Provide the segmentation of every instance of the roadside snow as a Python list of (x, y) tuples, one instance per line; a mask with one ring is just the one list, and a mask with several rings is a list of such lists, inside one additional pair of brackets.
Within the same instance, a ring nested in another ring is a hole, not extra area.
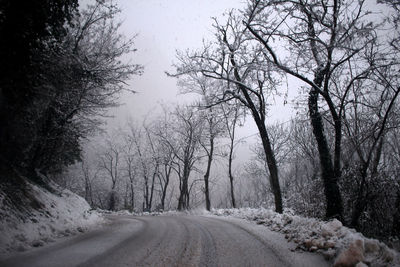
[[(314, 266), (323, 267), (331, 265), (320, 255), (314, 253), (304, 252), (299, 253), (299, 252), (295, 250), (295, 243), (288, 243), (282, 234), (277, 232), (272, 231), (266, 227), (265, 227), (251, 223), (242, 219), (235, 218), (231, 216), (223, 216), (218, 219), (225, 221), (238, 227), (242, 229), (248, 233), (254, 236), (257, 240), (262, 242), (269, 249), (265, 253), (272, 253), (278, 256), (285, 264), (284, 266), (309, 267)], [(213, 215), (203, 215), (203, 216), (212, 217), (217, 217)]]
[(38, 247), (42, 246), (46, 243), (55, 241), (55, 239), (72, 235), (86, 230), (105, 221), (102, 215), (96, 211), (91, 211), (88, 203), (82, 198), (68, 190), (63, 190), (57, 195), (51, 193), (30, 183), (31, 192), (44, 207), (37, 210), (33, 210), (27, 214), (22, 213), (14, 208), (6, 204), (4, 193), (0, 191), (0, 232), (2, 233), (0, 237), (0, 256), (3, 257), (14, 252), (27, 250), (33, 247)]
[(325, 259), (329, 261), (334, 262), (334, 266), (365, 266), (363, 264), (370, 266), (400, 266), (400, 254), (389, 248), (383, 243), (377, 240), (364, 237), (362, 234), (343, 226), (341, 222), (337, 220), (333, 220), (325, 222), (314, 219), (297, 216), (289, 213), (279, 214), (271, 210), (261, 208), (257, 209), (247, 208), (241, 208), (239, 209), (212, 209), (211, 214), (219, 216), (223, 216), (234, 217), (253, 221), (257, 224), (266, 226), (271, 230), (285, 234), (286, 239), (297, 244), (296, 249), (313, 252), (318, 252), (324, 255)]

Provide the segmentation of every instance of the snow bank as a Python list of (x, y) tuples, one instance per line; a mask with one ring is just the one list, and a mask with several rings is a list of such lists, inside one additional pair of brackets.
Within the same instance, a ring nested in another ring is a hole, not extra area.
[(142, 216), (172, 216), (193, 215), (210, 215), (210, 212), (209, 212), (205, 209), (181, 210), (183, 211), (173, 210), (161, 211), (141, 212), (132, 212), (128, 210), (111, 211), (107, 210), (98, 209), (96, 210), (100, 213), (106, 214), (121, 215)]
[(155, 216), (162, 215), (168, 213), (168, 212), (157, 211), (147, 212), (138, 212), (126, 210), (122, 210), (114, 211), (106, 210), (98, 208), (97, 207), (96, 211), (101, 214), (116, 215), (120, 215), (141, 216)]
[(30, 248), (42, 246), (46, 243), (54, 241), (56, 238), (68, 236), (81, 232), (104, 221), (103, 216), (96, 211), (90, 210), (90, 206), (84, 199), (68, 190), (62, 190), (55, 194), (49, 192), (35, 185), (28, 183), (29, 191), (40, 204), (41, 207), (37, 209), (29, 209), (29, 212), (16, 209), (13, 205), (6, 201), (6, 197), (4, 192), (0, 190), (0, 256), (5, 256), (13, 252), (20, 251), (24, 251)]
[(377, 240), (364, 237), (362, 234), (343, 226), (341, 222), (335, 219), (327, 222), (320, 221), (315, 219), (297, 216), (290, 213), (279, 214), (271, 210), (261, 208), (257, 209), (247, 208), (242, 208), (238, 209), (222, 209), (212, 210), (211, 214), (222, 216), (230, 216), (249, 220), (266, 226), (271, 230), (283, 233), (286, 239), (297, 244), (297, 249), (314, 252), (322, 253), (327, 260), (334, 262), (334, 266), (338, 267), (345, 266), (400, 266), (400, 257), (399, 253), (389, 248), (383, 243)]

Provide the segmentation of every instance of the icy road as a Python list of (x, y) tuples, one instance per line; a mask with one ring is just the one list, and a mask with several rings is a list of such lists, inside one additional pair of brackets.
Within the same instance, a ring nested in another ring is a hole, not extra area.
[(288, 244), (281, 234), (269, 231), (266, 227), (253, 224), (244, 220), (206, 216), (181, 215), (171, 216), (149, 216), (137, 217), (125, 215), (117, 216), (107, 216), (109, 222), (104, 227), (51, 245), (20, 254), (0, 263), (0, 266), (35, 266), (39, 267), (52, 266), (182, 266), (302, 266), (329, 266), (320, 255), (307, 253), (292, 252), (293, 244)]

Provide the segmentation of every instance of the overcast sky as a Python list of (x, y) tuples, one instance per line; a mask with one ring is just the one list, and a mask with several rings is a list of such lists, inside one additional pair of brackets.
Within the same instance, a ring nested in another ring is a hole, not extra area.
[(131, 116), (139, 120), (147, 114), (159, 108), (159, 102), (168, 103), (181, 102), (191, 97), (179, 95), (175, 79), (166, 76), (165, 71), (172, 71), (171, 65), (173, 64), (177, 50), (200, 47), (203, 38), (210, 38), (212, 34), (211, 17), (222, 15), (225, 10), (233, 8), (241, 8), (244, 4), (244, 0), (167, 0), (116, 0), (122, 11), (121, 18), (123, 22), (121, 29), (126, 36), (138, 35), (134, 44), (138, 51), (132, 57), (132, 62), (144, 65), (144, 74), (140, 77), (133, 77), (129, 87), (138, 92), (136, 95), (125, 94), (120, 98), (124, 106), (112, 111), (116, 118), (110, 123), (114, 124), (123, 122), (127, 116)]
[(213, 34), (211, 17), (221, 17), (225, 10), (244, 7), (246, 1), (240, 0), (156, 0), (118, 0), (117, 3), (122, 10), (120, 17), (123, 22), (121, 29), (126, 36), (132, 36), (137, 34), (135, 45), (137, 52), (131, 57), (133, 62), (143, 64), (145, 73), (140, 77), (134, 77), (130, 82), (130, 87), (139, 93), (133, 95), (125, 94), (120, 98), (125, 105), (111, 112), (117, 117), (110, 124), (118, 124), (122, 122), (129, 116), (139, 119), (158, 108), (160, 102), (169, 103), (186, 101), (193, 97), (178, 95), (178, 90), (175, 79), (166, 76), (165, 71), (172, 71), (171, 66), (175, 60), (176, 50), (194, 49), (200, 47), (203, 39), (211, 39)]
[[(176, 50), (195, 49), (201, 47), (203, 39), (209, 39), (213, 38), (212, 17), (221, 18), (224, 12), (231, 9), (240, 9), (246, 6), (246, 0), (114, 0), (122, 11), (119, 18), (122, 22), (121, 32), (128, 37), (138, 34), (135, 43), (136, 53), (130, 56), (133, 63), (138, 63), (144, 66), (144, 74), (139, 77), (135, 76), (129, 83), (130, 88), (139, 92), (135, 95), (127, 93), (121, 96), (121, 101), (124, 105), (109, 112), (116, 117), (108, 122), (111, 127), (122, 125), (130, 116), (139, 121), (148, 114), (160, 109), (160, 103), (169, 104), (186, 101), (190, 101), (194, 97), (178, 95), (178, 90), (175, 79), (166, 76), (165, 71), (173, 71), (172, 65), (175, 60)], [(295, 111), (290, 102), (296, 101), (299, 84), (296, 80), (291, 79), (288, 95), (288, 105), (283, 106), (284, 98), (277, 98), (268, 114), (272, 117), (268, 120), (283, 122), (288, 121)], [(256, 132), (255, 126), (250, 124), (245, 134)], [(367, 0), (367, 5), (376, 8), (376, 0)], [(83, 0), (82, 5), (88, 1)]]
[[(130, 57), (133, 63), (144, 65), (144, 74), (139, 77), (135, 76), (129, 83), (129, 87), (139, 93), (135, 94), (124, 93), (120, 100), (124, 105), (109, 112), (115, 117), (108, 121), (108, 128), (117, 128), (124, 125), (127, 119), (131, 117), (138, 122), (142, 121), (144, 117), (153, 115), (160, 110), (160, 103), (172, 105), (178, 102), (190, 101), (195, 97), (178, 95), (178, 90), (175, 79), (166, 76), (165, 71), (173, 71), (172, 65), (175, 60), (176, 50), (195, 49), (201, 47), (203, 39), (209, 39), (213, 38), (212, 17), (222, 18), (224, 12), (231, 9), (240, 9), (246, 6), (246, 0), (114, 0), (122, 11), (119, 18), (122, 22), (121, 32), (128, 37), (138, 34), (135, 41), (137, 52)], [(296, 113), (291, 102), (296, 101), (300, 84), (297, 80), (291, 79), (288, 94), (288, 105), (283, 105), (285, 99), (277, 98), (270, 109), (268, 123), (272, 121), (286, 122)], [(257, 134), (257, 129), (249, 116), (244, 128), (239, 129), (238, 138)], [(376, 7), (376, 0), (367, 0), (369, 6)], [(82, 0), (82, 6), (86, 2), (91, 0)]]
[[(121, 96), (121, 101), (124, 105), (109, 112), (116, 117), (109, 121), (109, 127), (117, 127), (123, 124), (129, 116), (140, 122), (146, 115), (151, 114), (160, 109), (160, 103), (170, 104), (178, 102), (190, 101), (195, 96), (188, 96), (178, 95), (178, 89), (175, 79), (166, 76), (165, 71), (173, 71), (172, 65), (175, 60), (176, 50), (195, 49), (201, 47), (203, 39), (209, 39), (213, 38), (212, 17), (221, 18), (224, 12), (233, 8), (238, 9), (245, 7), (247, 1), (241, 0), (117, 0), (116, 2), (122, 10), (120, 17), (123, 21), (121, 29), (126, 36), (138, 35), (134, 44), (138, 51), (130, 57), (134, 63), (138, 63), (144, 65), (144, 74), (139, 77), (133, 77), (129, 84), (131, 88), (139, 93), (133, 95), (127, 93)], [(287, 121), (291, 115), (289, 107), (282, 108), (284, 99), (278, 99), (275, 107), (271, 111), (274, 120)], [(240, 131), (243, 137), (257, 132), (254, 125), (248, 117), (249, 125)]]

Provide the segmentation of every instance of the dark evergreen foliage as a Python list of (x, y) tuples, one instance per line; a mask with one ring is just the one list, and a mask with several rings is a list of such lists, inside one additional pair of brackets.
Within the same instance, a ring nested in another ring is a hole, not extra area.
[(67, 26), (77, 13), (78, 0), (45, 0), (33, 1), (25, 0), (21, 1), (3, 0), (0, 3), (0, 56), (1, 60), (0, 69), (0, 150), (1, 156), (13, 164), (23, 167), (25, 162), (24, 152), (31, 143), (30, 139), (36, 134), (31, 125), (35, 119), (30, 112), (32, 104), (47, 96), (37, 88), (44, 82), (43, 67), (48, 62), (43, 56), (49, 53), (56, 53), (59, 49), (58, 44), (67, 32)]
[(99, 120), (95, 117), (103, 114), (108, 107), (117, 105), (117, 95), (125, 86), (124, 82), (131, 74), (140, 74), (142, 66), (122, 63), (118, 58), (132, 51), (133, 38), (127, 40), (118, 32), (120, 24), (114, 22), (114, 17), (120, 10), (114, 5), (106, 1), (97, 1), (79, 14), (77, 0), (59, 1), (41, 0), (43, 1), (3, 1), (0, 5), (0, 55), (4, 63), (0, 68), (0, 153), (2, 158), (38, 182), (42, 180), (36, 173), (48, 174), (60, 172), (66, 166), (80, 160), (81, 149), (80, 142), (99, 126)]

